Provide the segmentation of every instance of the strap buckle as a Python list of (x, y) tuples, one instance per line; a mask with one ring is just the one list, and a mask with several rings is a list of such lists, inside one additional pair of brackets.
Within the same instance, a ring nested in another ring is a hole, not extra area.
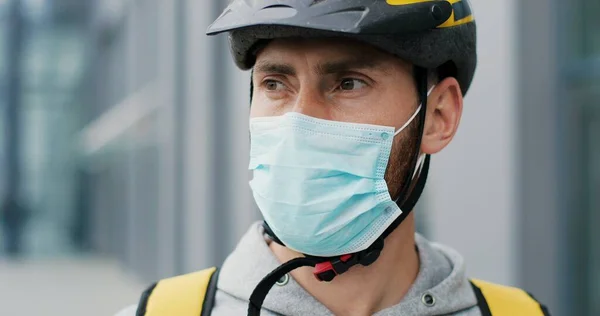
[(317, 280), (326, 282), (330, 282), (338, 275), (342, 274), (349, 270), (353, 265), (360, 264), (366, 267), (376, 261), (382, 251), (384, 243), (383, 238), (378, 238), (375, 243), (368, 248), (357, 253), (344, 255), (316, 264), (313, 273)]

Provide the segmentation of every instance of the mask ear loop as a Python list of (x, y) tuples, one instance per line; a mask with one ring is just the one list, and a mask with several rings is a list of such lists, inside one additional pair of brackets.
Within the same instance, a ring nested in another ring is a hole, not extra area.
[(425, 154), (421, 154), (417, 163), (417, 167), (416, 167), (412, 176), (413, 180), (417, 174), (420, 174), (423, 168), (426, 156), (428, 156)]
[[(401, 132), (409, 125), (410, 125), (417, 115), (418, 115), (422, 108), (422, 103), (421, 103), (413, 115), (409, 118), (407, 122), (394, 133), (394, 136), (396, 136)], [(435, 85), (431, 87), (427, 94), (427, 96), (428, 98), (435, 87)], [(421, 164), (422, 162), (422, 158), (420, 158), (419, 160)]]
[[(410, 125), (420, 112), (422, 108), (422, 103), (421, 103), (415, 112), (404, 125), (400, 128), (394, 133), (394, 137), (398, 135), (401, 132), (409, 125)], [(426, 156), (426, 154), (421, 154), (417, 162), (416, 167), (411, 178), (414, 179), (417, 174), (420, 174), (423, 167)], [(435, 85), (431, 87), (427, 93), (427, 97), (429, 97), (431, 93), (436, 86)]]

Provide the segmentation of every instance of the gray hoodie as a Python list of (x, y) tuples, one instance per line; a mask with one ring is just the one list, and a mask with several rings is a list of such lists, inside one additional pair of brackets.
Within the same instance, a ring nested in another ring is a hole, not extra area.
[[(457, 252), (447, 247), (432, 243), (417, 234), (416, 242), (420, 258), (420, 268), (418, 276), (407, 294), (400, 303), (375, 314), (376, 316), (407, 315), (429, 316), (438, 315), (476, 316), (481, 315), (471, 286), (465, 274), (465, 267), (463, 259)], [(268, 246), (261, 224), (255, 223), (248, 231), (221, 267), (215, 303), (212, 316), (246, 315), (250, 294), (262, 278), (280, 265)], [(266, 297), (261, 315), (333, 315), (330, 311), (307, 292), (290, 277), (286, 284), (275, 285)], [(130, 306), (115, 316), (135, 316), (136, 306)], [(436, 303), (427, 305), (422, 298), (426, 293), (434, 297)]]

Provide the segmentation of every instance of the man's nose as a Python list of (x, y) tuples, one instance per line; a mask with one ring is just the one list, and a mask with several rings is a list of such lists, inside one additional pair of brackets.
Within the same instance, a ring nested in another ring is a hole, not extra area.
[(322, 119), (330, 120), (329, 113), (330, 106), (328, 103), (326, 97), (315, 88), (304, 88), (300, 90), (300, 91), (291, 110), (291, 111), (303, 114), (309, 116)]

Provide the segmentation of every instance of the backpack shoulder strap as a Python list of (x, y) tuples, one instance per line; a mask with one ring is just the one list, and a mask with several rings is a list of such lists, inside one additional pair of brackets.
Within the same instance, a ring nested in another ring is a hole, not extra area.
[(478, 302), (478, 305), (481, 311), (482, 316), (548, 316), (550, 315), (546, 307), (542, 305), (528, 293), (522, 290), (517, 288), (499, 285), (479, 280), (472, 279), (470, 281)]
[(218, 272), (218, 268), (211, 268), (196, 272), (162, 280), (150, 286), (142, 295), (137, 309), (136, 316), (168, 316), (172, 315), (185, 316), (209, 316), (211, 313), (217, 289)]

